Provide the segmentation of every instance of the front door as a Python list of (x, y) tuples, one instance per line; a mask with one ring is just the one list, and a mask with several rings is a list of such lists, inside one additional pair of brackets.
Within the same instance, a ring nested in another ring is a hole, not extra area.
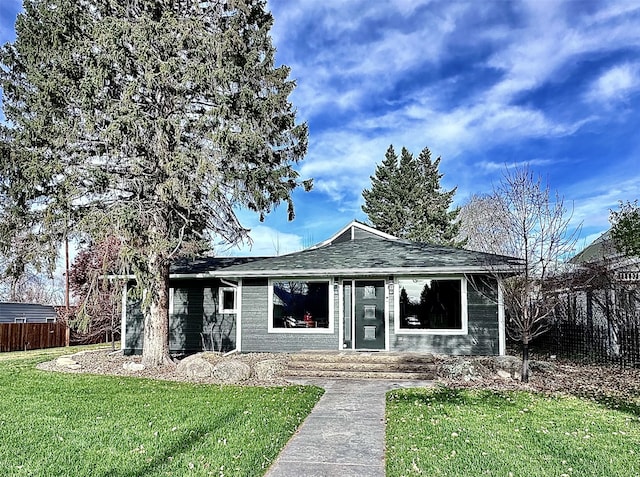
[(368, 281), (355, 281), (355, 288), (354, 313), (355, 323), (355, 349), (385, 349), (385, 282), (382, 280), (370, 280)]

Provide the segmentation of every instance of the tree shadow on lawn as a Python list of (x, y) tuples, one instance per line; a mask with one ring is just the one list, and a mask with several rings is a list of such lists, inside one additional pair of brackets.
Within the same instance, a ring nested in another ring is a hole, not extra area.
[(183, 454), (188, 452), (196, 445), (207, 435), (223, 427), (228, 426), (230, 421), (235, 421), (244, 416), (243, 411), (240, 410), (233, 413), (227, 413), (220, 416), (214, 421), (209, 421), (204, 425), (199, 426), (194, 429), (187, 429), (184, 433), (184, 438), (180, 440), (177, 444), (167, 447), (164, 451), (143, 465), (124, 471), (118, 471), (114, 469), (107, 470), (101, 473), (99, 477), (137, 477), (156, 473), (170, 462), (170, 456), (177, 459)]
[(640, 418), (640, 396), (631, 397), (611, 396), (577, 396), (592, 401), (608, 409), (623, 412), (631, 415)]

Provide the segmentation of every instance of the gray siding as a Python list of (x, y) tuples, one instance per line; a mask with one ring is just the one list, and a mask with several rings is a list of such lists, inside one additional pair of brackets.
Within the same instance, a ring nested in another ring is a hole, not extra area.
[[(169, 328), (169, 348), (172, 353), (192, 353), (205, 350), (224, 351), (230, 351), (236, 347), (236, 319), (235, 314), (224, 314), (218, 313), (218, 291), (221, 284), (217, 281), (193, 280), (177, 280), (170, 283), (173, 290), (173, 311), (170, 315)], [(127, 304), (127, 327), (125, 352), (138, 354), (142, 352), (144, 320), (139, 301), (129, 300)]]
[(302, 332), (290, 333), (268, 333), (268, 280), (244, 280), (242, 286), (242, 343), (241, 348), (243, 352), (290, 352), (306, 350), (338, 350), (338, 294), (333, 286), (331, 292), (333, 296), (333, 315), (334, 333), (306, 333)]
[(390, 296), (390, 351), (425, 352), (454, 355), (499, 355), (498, 309), (497, 300), (497, 285), (495, 280), (488, 279), (481, 283), (476, 283), (477, 290), (469, 280), (467, 284), (468, 330), (468, 335), (396, 335), (394, 331), (394, 324), (395, 314), (393, 308), (395, 304), (395, 298)]
[(141, 308), (141, 301), (138, 299), (129, 298), (128, 296), (126, 306), (126, 331), (123, 349), (125, 354), (139, 354), (142, 352), (143, 340), (144, 318)]
[(57, 314), (53, 306), (29, 303), (0, 303), (0, 323), (15, 323), (15, 319), (24, 319), (26, 323), (46, 323), (48, 318), (49, 319), (57, 320)]

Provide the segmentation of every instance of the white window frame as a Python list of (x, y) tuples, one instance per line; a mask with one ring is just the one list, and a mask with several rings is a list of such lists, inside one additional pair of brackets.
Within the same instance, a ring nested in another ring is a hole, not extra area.
[(23, 317), (18, 317), (14, 319), (14, 323), (22, 324), (27, 323), (27, 319)]
[[(330, 278), (311, 278), (301, 277), (291, 278), (284, 277), (280, 278), (269, 279), (268, 288), (268, 333), (281, 334), (334, 334), (335, 311), (334, 294), (334, 281)], [(327, 328), (277, 328), (273, 326), (273, 284), (288, 281), (313, 282), (328, 283), (328, 294), (327, 298), (329, 315)]]
[[(237, 289), (234, 287), (220, 287), (218, 291), (218, 312), (220, 313), (233, 314), (237, 313)], [(231, 292), (233, 295), (233, 309), (228, 309), (224, 308), (224, 292)]]
[[(435, 276), (422, 275), (418, 276), (399, 276), (394, 279), (394, 333), (398, 335), (468, 335), (468, 314), (467, 291), (467, 279), (463, 276)], [(401, 322), (400, 309), (400, 282), (403, 280), (459, 280), (461, 285), (460, 287), (461, 303), (461, 319), (462, 325), (460, 329), (415, 329), (403, 328), (400, 326)]]

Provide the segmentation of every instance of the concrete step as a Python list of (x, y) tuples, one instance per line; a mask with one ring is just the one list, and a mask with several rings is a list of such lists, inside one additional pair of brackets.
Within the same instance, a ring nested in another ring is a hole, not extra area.
[(353, 371), (376, 372), (399, 372), (422, 373), (428, 373), (435, 374), (436, 370), (436, 365), (432, 363), (419, 363), (411, 362), (407, 363), (399, 362), (379, 362), (349, 361), (337, 361), (333, 362), (325, 361), (316, 361), (310, 360), (306, 361), (296, 360), (288, 362), (288, 369), (299, 369), (325, 371), (335, 370), (336, 371)]
[(292, 369), (290, 368), (285, 371), (286, 377), (320, 377), (350, 379), (378, 379), (401, 380), (433, 380), (435, 376), (430, 373), (393, 372), (359, 371), (328, 370), (306, 369)]
[(407, 364), (432, 364), (436, 362), (435, 358), (432, 354), (402, 353), (364, 352), (312, 352), (292, 353), (289, 357), (291, 362), (328, 362), (373, 363), (385, 363), (394, 364), (398, 363)]
[(434, 356), (430, 354), (374, 352), (334, 351), (336, 352), (304, 352), (291, 354), (285, 371), (286, 375), (292, 377), (332, 377), (341, 378), (364, 379), (430, 380), (434, 379), (437, 373), (437, 365)]

